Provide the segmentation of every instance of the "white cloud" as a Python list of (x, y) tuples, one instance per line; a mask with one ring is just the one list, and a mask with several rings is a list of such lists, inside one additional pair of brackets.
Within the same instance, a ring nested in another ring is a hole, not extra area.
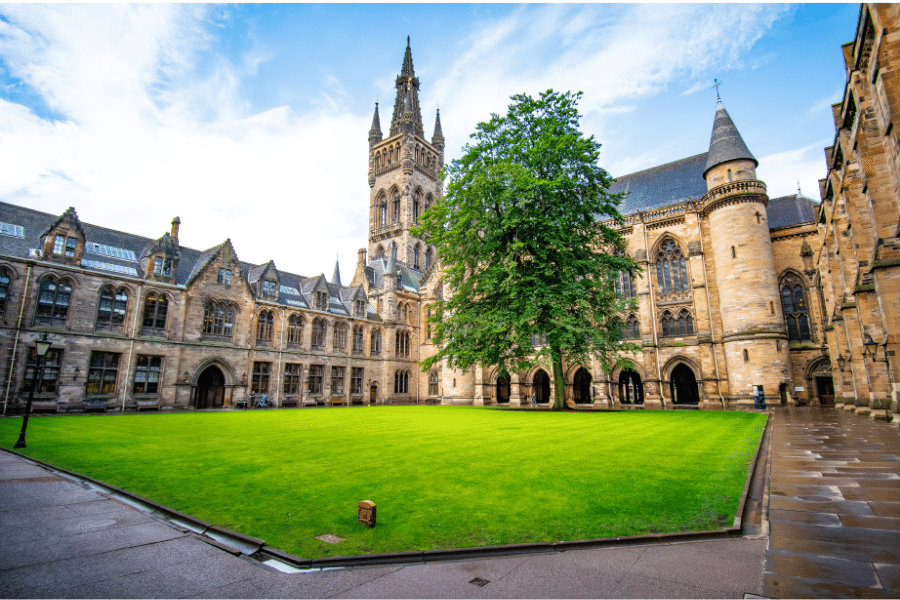
[[(365, 143), (346, 143), (368, 130), (368, 119), (342, 114), (342, 93), (320, 103), (317, 113), (299, 116), (287, 106), (252, 115), (240, 92), (242, 78), (252, 73), (267, 54), (256, 51), (239, 65), (208, 52), (207, 13), (204, 7), (187, 5), (87, 6), (54, 5), (50, 7), (16, 6), (3, 8), (8, 24), (0, 22), (0, 54), (11, 74), (29, 85), (61, 119), (53, 121), (12, 102), (0, 100), (0, 158), (5, 166), (0, 179), (0, 197), (56, 214), (74, 205), (84, 221), (151, 237), (163, 235), (175, 215), (182, 217), (181, 239), (186, 245), (204, 250), (230, 237), (242, 259), (260, 263), (273, 257), (281, 268), (307, 274), (331, 272), (333, 252), (339, 251), (345, 262), (344, 271), (352, 273), (357, 248), (365, 243), (367, 192), (364, 173), (367, 158)], [(200, 72), (201, 57), (209, 67)]]
[(800, 148), (789, 150), (759, 158), (759, 165), (757, 169), (757, 175), (759, 179), (766, 182), (768, 195), (771, 198), (794, 194), (797, 190), (798, 182), (804, 195), (817, 201), (820, 199), (818, 181), (826, 173), (824, 153), (824, 148), (831, 143), (827, 140), (822, 140)]

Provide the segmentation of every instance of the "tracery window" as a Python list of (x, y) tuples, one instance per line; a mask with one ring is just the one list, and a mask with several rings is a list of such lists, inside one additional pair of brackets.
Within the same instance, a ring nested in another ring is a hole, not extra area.
[(120, 329), (124, 326), (125, 316), (127, 306), (128, 294), (126, 288), (121, 288), (117, 291), (111, 286), (105, 286), (101, 290), (96, 323), (96, 329)]
[(413, 218), (414, 222), (417, 222), (420, 214), (420, 197), (418, 193), (415, 193), (413, 201)]
[(266, 310), (260, 312), (257, 321), (257, 340), (260, 341), (271, 342), (273, 338), (274, 315), (273, 315), (272, 311)]
[(809, 322), (809, 314), (804, 287), (798, 277), (792, 274), (783, 280), (781, 289), (782, 305), (790, 342), (812, 341), (812, 337)]
[(387, 201), (385, 197), (382, 197), (380, 202), (379, 211), (379, 218), (378, 227), (383, 227), (388, 224), (387, 211)]
[(71, 300), (72, 286), (68, 280), (58, 280), (52, 276), (46, 278), (41, 282), (38, 303), (34, 321), (35, 325), (40, 324), (54, 326), (65, 325)]
[(381, 349), (381, 331), (376, 329), (372, 331), (371, 335), (370, 348), (370, 353), (373, 355), (380, 355)]
[(352, 350), (353, 354), (364, 354), (364, 332), (362, 326), (353, 326), (353, 335)]
[(165, 335), (168, 302), (168, 298), (164, 295), (151, 292), (146, 297), (144, 306), (141, 335)]
[(420, 258), (421, 250), (419, 246), (416, 246), (413, 251), (413, 268), (418, 269), (420, 268)]
[(393, 198), (393, 222), (400, 222), (400, 196), (396, 194)]
[(205, 310), (203, 332), (204, 336), (226, 340), (231, 339), (233, 334), (235, 310), (233, 305), (223, 302), (218, 302), (210, 300), (205, 304)]
[(408, 394), (409, 375), (408, 371), (396, 371), (395, 374), (395, 379), (394, 394)]
[(676, 315), (667, 310), (663, 314), (661, 322), (662, 336), (666, 337), (686, 335), (692, 335), (694, 332), (693, 319), (690, 313), (687, 309), (681, 309)]
[(636, 316), (632, 314), (628, 317), (623, 326), (622, 335), (623, 339), (640, 339), (640, 323)]
[(405, 331), (397, 331), (395, 338), (395, 352), (398, 357), (408, 357), (410, 350), (410, 339), (409, 332)]
[(662, 244), (656, 259), (656, 270), (658, 291), (660, 295), (671, 295), (690, 291), (690, 282), (687, 271), (685, 258), (682, 254), (679, 246), (671, 239), (666, 239)]
[(289, 318), (288, 323), (288, 344), (300, 346), (302, 343), (303, 327), (304, 321), (301, 315), (292, 314)]
[(632, 298), (636, 297), (636, 286), (633, 275), (627, 271), (623, 271), (615, 281), (615, 287), (617, 294), (626, 298)]
[(327, 329), (327, 323), (322, 319), (317, 318), (313, 320), (311, 347), (316, 350), (323, 350), (324, 348)]
[(337, 323), (334, 325), (333, 344), (333, 350), (342, 352), (346, 349), (347, 333), (347, 326), (341, 323)]
[(547, 339), (545, 333), (531, 333), (531, 346), (534, 347), (543, 346), (547, 345)]

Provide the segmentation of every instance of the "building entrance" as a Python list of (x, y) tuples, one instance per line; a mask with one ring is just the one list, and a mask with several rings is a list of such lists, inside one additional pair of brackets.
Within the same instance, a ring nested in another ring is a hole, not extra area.
[(619, 379), (619, 402), (625, 404), (643, 404), (644, 400), (642, 384), (640, 376), (636, 371), (630, 370), (626, 370), (621, 372)]
[(585, 404), (591, 402), (591, 396), (590, 391), (592, 378), (589, 372), (585, 368), (580, 368), (575, 375), (573, 383), (573, 399), (576, 404)]
[(550, 381), (549, 377), (545, 371), (539, 369), (534, 376), (532, 384), (533, 392), (535, 394), (538, 403), (550, 403)]
[(671, 376), (671, 393), (674, 404), (682, 405), (699, 404), (699, 393), (696, 379), (692, 370), (684, 364), (680, 364), (673, 369)]
[(511, 383), (511, 379), (509, 375), (502, 375), (497, 378), (496, 387), (496, 399), (497, 403), (508, 403), (510, 399)]
[(219, 368), (215, 366), (210, 366), (202, 372), (197, 382), (196, 393), (194, 405), (197, 409), (219, 408), (223, 406), (224, 400), (224, 376)]

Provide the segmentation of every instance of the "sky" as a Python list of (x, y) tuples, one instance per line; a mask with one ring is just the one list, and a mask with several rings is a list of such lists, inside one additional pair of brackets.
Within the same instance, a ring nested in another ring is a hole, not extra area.
[(112, 4), (0, 4), (0, 200), (56, 214), (74, 206), (81, 221), (156, 239), (168, 230), (175, 215), (181, 217), (180, 244), (203, 251), (230, 238), (240, 259), (257, 264), (273, 259), (279, 269), (307, 276), (331, 274), (338, 256), (346, 284), (352, 276), (359, 248), (366, 247), (368, 222), (367, 139), (376, 100), (380, 103), (381, 129), (388, 129), (398, 75), (409, 35), (426, 137), (432, 137), (436, 109), (440, 108), (446, 162), (456, 159), (478, 123), (506, 110), (511, 94), (581, 90), (581, 129), (602, 143), (600, 165), (616, 177), (708, 151), (716, 104), (715, 78), (724, 104), (758, 163), (758, 177), (767, 183), (770, 198), (796, 193), (819, 199), (817, 181), (826, 176), (824, 147), (832, 145), (835, 133), (830, 105), (840, 101), (846, 80), (840, 45), (854, 40), (859, 4), (236, 4)]

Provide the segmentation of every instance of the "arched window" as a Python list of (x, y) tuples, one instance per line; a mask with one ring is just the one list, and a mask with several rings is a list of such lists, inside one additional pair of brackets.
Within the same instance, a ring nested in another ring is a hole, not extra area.
[(259, 313), (257, 321), (257, 341), (271, 342), (273, 338), (273, 334), (274, 316), (271, 310), (264, 310)]
[(410, 351), (409, 332), (405, 331), (397, 331), (395, 338), (395, 348), (396, 356), (401, 357), (408, 357)]
[(636, 295), (636, 285), (633, 277), (628, 271), (623, 271), (615, 281), (615, 287), (617, 294), (618, 294), (627, 298), (634, 298)]
[(439, 392), (438, 377), (437, 371), (431, 371), (429, 375), (429, 383), (428, 394), (431, 396), (437, 396)]
[(379, 355), (381, 351), (381, 331), (376, 329), (372, 331), (371, 337), (370, 348), (370, 353), (373, 355)]
[(531, 333), (531, 347), (545, 346), (547, 343), (546, 333)]
[(353, 354), (364, 354), (364, 332), (362, 326), (353, 326), (353, 335), (352, 350)]
[(668, 310), (663, 313), (661, 322), (662, 336), (667, 337), (687, 335), (691, 335), (694, 333), (693, 322), (693, 318), (687, 309), (683, 309), (675, 315)]
[(428, 248), (425, 253), (425, 269), (427, 270), (431, 265), (433, 258), (432, 248)]
[(792, 274), (782, 280), (781, 294), (783, 311), (790, 342), (812, 341), (812, 337), (809, 322), (809, 316), (804, 287), (798, 277)]
[(164, 336), (165, 334), (168, 305), (168, 298), (164, 295), (150, 292), (145, 299), (142, 324), (141, 335), (149, 335)]
[(395, 388), (394, 390), (395, 394), (407, 394), (408, 392), (409, 375), (408, 371), (396, 371), (395, 374)]
[(417, 244), (413, 251), (413, 268), (418, 270), (420, 267), (420, 259), (421, 249)]
[(414, 222), (417, 222), (420, 214), (420, 196), (417, 191), (414, 196), (413, 203), (413, 218)]
[(203, 333), (205, 338), (210, 338), (226, 340), (231, 340), (233, 333), (235, 312), (234, 306), (225, 302), (218, 302), (210, 300), (206, 303), (205, 308)]
[(0, 317), (4, 317), (8, 302), (9, 287), (11, 279), (11, 275), (8, 269), (2, 268), (0, 271)]
[(324, 348), (327, 330), (327, 323), (322, 319), (317, 318), (313, 320), (312, 331), (312, 336), (311, 345), (314, 350), (323, 350)]
[(344, 351), (346, 347), (347, 335), (347, 326), (341, 323), (337, 323), (334, 325), (333, 346), (334, 351)]
[(393, 219), (392, 219), (395, 223), (400, 221), (400, 198), (399, 194), (393, 195), (393, 212), (392, 210)]
[(379, 216), (378, 220), (377, 227), (383, 227), (388, 224), (387, 213), (387, 201), (386, 197), (381, 197), (379, 207)]
[(44, 279), (40, 285), (40, 292), (34, 321), (35, 325), (63, 326), (66, 322), (71, 299), (72, 285), (68, 280), (58, 280), (52, 276)]
[(623, 331), (622, 335), (623, 339), (640, 339), (640, 326), (639, 321), (636, 316), (632, 314), (628, 317), (623, 326)]
[(288, 324), (288, 344), (299, 346), (302, 344), (303, 327), (304, 323), (303, 317), (299, 315), (293, 314), (289, 317)]
[(105, 286), (101, 290), (96, 323), (96, 329), (122, 329), (124, 325), (128, 296), (126, 288), (121, 288), (116, 292), (112, 286)]
[(671, 239), (666, 239), (662, 244), (656, 258), (656, 266), (657, 284), (660, 295), (678, 294), (691, 291), (686, 265), (686, 260), (677, 244)]

